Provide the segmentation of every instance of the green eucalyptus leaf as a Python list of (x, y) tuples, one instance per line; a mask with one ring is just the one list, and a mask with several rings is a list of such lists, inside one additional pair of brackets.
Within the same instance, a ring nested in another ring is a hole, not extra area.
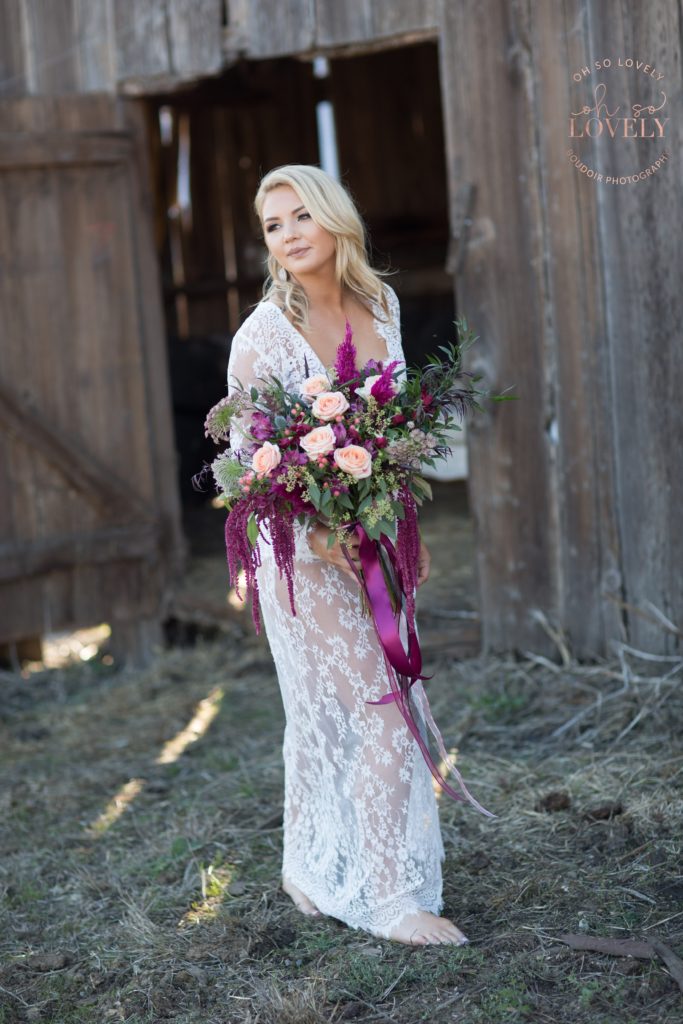
[(256, 544), (258, 539), (259, 533), (258, 525), (255, 516), (252, 514), (249, 519), (247, 525), (247, 536), (253, 548)]
[(313, 480), (308, 486), (308, 492), (311, 500), (317, 509), (320, 509), (320, 504), (321, 494), (320, 489), (316, 483)]

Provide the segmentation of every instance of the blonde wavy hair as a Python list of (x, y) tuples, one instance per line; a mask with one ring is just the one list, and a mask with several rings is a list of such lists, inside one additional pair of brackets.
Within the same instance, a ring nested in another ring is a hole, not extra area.
[[(335, 236), (336, 246), (335, 272), (337, 281), (354, 292), (369, 309), (372, 301), (378, 304), (388, 321), (392, 319), (382, 278), (396, 272), (371, 268), (368, 262), (366, 228), (346, 187), (316, 165), (289, 164), (274, 168), (261, 179), (254, 201), (254, 208), (263, 230), (263, 207), (267, 194), (277, 186), (288, 185), (295, 191), (315, 223)], [(306, 331), (310, 329), (308, 317), (309, 305), (305, 290), (279, 263), (269, 251), (265, 263), (267, 274), (263, 287), (262, 299), (271, 300), (291, 314), (294, 325)]]

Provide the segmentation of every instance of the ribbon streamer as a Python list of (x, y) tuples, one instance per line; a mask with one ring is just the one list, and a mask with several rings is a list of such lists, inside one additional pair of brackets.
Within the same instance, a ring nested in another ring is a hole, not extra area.
[[(405, 612), (405, 590), (394, 547), (389, 538), (382, 534), (379, 542), (374, 542), (367, 534), (361, 524), (356, 524), (355, 532), (359, 540), (359, 553), (362, 569), (362, 576), (344, 544), (342, 548), (352, 570), (367, 599), (373, 623), (384, 657), (391, 689), (378, 700), (364, 703), (379, 705), (395, 702), (415, 739), (433, 776), (445, 792), (455, 800), (470, 803), (483, 814), (493, 818), (498, 817), (483, 807), (468, 790), (460, 773), (447, 753), (441, 734), (434, 721), (426, 692), (422, 689), (424, 704), (422, 708), (430, 730), (436, 741), (441, 756), (448, 769), (455, 775), (464, 796), (447, 783), (435, 763), (414, 719), (410, 704), (410, 691), (415, 682), (432, 678), (422, 674), (422, 655), (413, 618)], [(381, 562), (381, 547), (385, 548), (393, 577), (396, 581), (401, 601), (395, 615)], [(406, 651), (399, 630), (402, 617), (406, 625), (408, 641)]]

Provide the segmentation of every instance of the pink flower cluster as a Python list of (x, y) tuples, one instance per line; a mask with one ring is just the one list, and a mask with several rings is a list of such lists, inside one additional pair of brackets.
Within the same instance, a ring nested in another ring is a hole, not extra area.
[(353, 432), (359, 421), (358, 417), (351, 421), (351, 430), (342, 427), (335, 432), (332, 422), (341, 426), (344, 416), (350, 407), (349, 401), (341, 391), (319, 390), (326, 379), (319, 376), (307, 378), (302, 387), (302, 393), (313, 400), (309, 414), (323, 424), (302, 432), (300, 425), (293, 426), (277, 444), (267, 441), (255, 451), (252, 457), (252, 474), (246, 473), (243, 478), (245, 485), (250, 483), (255, 475), (259, 479), (268, 475), (282, 463), (281, 448), (289, 446), (294, 438), (309, 461), (322, 465), (327, 461), (326, 457), (331, 455), (334, 463), (340, 471), (357, 480), (367, 478), (372, 473), (372, 455), (369, 447), (354, 443)]

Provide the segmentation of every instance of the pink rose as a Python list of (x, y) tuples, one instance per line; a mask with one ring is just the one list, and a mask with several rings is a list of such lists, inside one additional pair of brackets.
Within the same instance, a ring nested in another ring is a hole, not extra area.
[(330, 425), (326, 425), (315, 428), (299, 439), (300, 447), (304, 450), (310, 459), (313, 459), (320, 455), (325, 455), (334, 449), (336, 441), (335, 435)]
[(370, 476), (372, 469), (372, 461), (370, 453), (364, 448), (356, 445), (350, 445), (343, 448), (339, 448), (334, 451), (334, 460), (340, 469), (356, 479), (362, 479)]
[(349, 404), (345, 396), (340, 392), (334, 392), (326, 391), (320, 393), (316, 398), (311, 409), (312, 414), (317, 418), (324, 421), (331, 420), (342, 414), (349, 408)]
[(269, 442), (266, 442), (253, 454), (252, 465), (257, 477), (261, 478), (266, 475), (280, 463), (282, 455), (278, 446)]
[(311, 400), (318, 396), (322, 393), (328, 391), (331, 386), (331, 383), (327, 375), (322, 374), (309, 377), (302, 383), (301, 392), (302, 398)]

